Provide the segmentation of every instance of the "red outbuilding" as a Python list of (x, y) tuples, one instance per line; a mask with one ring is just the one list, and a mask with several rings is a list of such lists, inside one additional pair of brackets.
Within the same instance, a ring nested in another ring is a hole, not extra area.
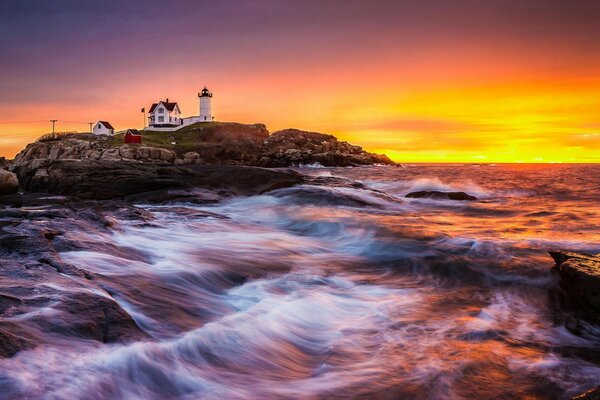
[(128, 129), (125, 135), (124, 136), (124, 143), (128, 144), (133, 143), (141, 143), (142, 136), (140, 131), (139, 131), (135, 129)]

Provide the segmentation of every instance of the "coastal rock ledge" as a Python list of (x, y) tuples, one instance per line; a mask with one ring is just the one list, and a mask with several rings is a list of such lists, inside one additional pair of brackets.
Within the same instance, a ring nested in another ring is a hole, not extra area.
[(217, 192), (221, 195), (254, 195), (273, 190), (297, 185), (304, 181), (300, 174), (290, 171), (231, 165), (180, 165), (98, 160), (55, 160), (44, 159), (20, 165), (14, 169), (24, 190), (31, 193), (48, 193), (75, 197), (88, 200), (101, 200), (116, 199), (147, 193), (145, 200), (154, 199), (158, 193), (164, 199), (164, 192), (203, 189)]
[(556, 264), (553, 269), (557, 271), (560, 277), (560, 286), (566, 293), (570, 302), (570, 306), (576, 310), (580, 315), (594, 322), (600, 322), (600, 256), (564, 251), (553, 250), (549, 252)]
[(263, 124), (243, 124), (227, 122), (193, 124), (173, 133), (149, 131), (142, 131), (142, 144), (123, 144), (123, 133), (111, 136), (76, 133), (44, 137), (24, 148), (9, 165), (12, 169), (30, 162), (36, 162), (43, 159), (59, 160), (120, 161), (144, 163), (161, 163), (181, 165), (206, 164), (257, 166), (264, 167), (285, 167), (317, 163), (329, 167), (341, 167), (378, 164), (385, 165), (396, 165), (386, 155), (370, 153), (358, 146), (339, 140), (332, 135), (295, 129), (287, 129), (270, 134)]

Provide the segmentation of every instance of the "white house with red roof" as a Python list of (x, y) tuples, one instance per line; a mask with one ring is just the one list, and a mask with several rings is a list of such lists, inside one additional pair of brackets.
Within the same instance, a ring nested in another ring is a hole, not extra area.
[(180, 126), (183, 122), (181, 116), (181, 110), (176, 102), (169, 102), (169, 98), (164, 101), (160, 101), (152, 104), (151, 108), (149, 109), (148, 124), (151, 127), (163, 127), (167, 128)]
[(93, 134), (100, 135), (114, 135), (114, 129), (112, 125), (108, 122), (106, 121), (98, 121), (94, 126), (92, 132)]

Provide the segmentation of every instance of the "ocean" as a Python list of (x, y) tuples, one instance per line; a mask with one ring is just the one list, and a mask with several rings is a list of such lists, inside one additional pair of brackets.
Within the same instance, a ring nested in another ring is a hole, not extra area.
[[(582, 322), (580, 333), (569, 329), (570, 310), (564, 310), (556, 299), (558, 278), (547, 250), (560, 249), (600, 253), (600, 165), (522, 164), (474, 165), (415, 164), (400, 167), (296, 168), (310, 178), (309, 183), (249, 197), (236, 197), (212, 203), (134, 204), (145, 219), (127, 219), (122, 212), (109, 216), (109, 230), (78, 229), (77, 223), (61, 240), (78, 244), (57, 251), (57, 258), (99, 277), (93, 285), (81, 278), (76, 287), (52, 282), (57, 304), (63, 294), (78, 290), (112, 298), (131, 316), (146, 337), (125, 343), (106, 343), (44, 332), (46, 343), (0, 361), (0, 398), (63, 399), (119, 398), (130, 399), (335, 399), (339, 398), (400, 399), (568, 398), (600, 385), (600, 327)], [(476, 201), (409, 199), (404, 195), (419, 190), (462, 191), (477, 197)], [(78, 316), (47, 306), (13, 318), (18, 322), (29, 318), (66, 319)]]

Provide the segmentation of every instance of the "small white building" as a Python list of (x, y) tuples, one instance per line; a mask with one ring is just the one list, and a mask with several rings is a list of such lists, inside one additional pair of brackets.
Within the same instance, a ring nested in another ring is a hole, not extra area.
[(199, 113), (199, 117), (200, 122), (212, 122), (214, 118), (212, 114), (211, 107), (211, 101), (213, 94), (205, 87), (198, 95), (200, 102)]
[(93, 134), (100, 135), (114, 135), (114, 129), (112, 125), (109, 122), (105, 121), (98, 121), (94, 126), (92, 132)]
[(148, 126), (159, 127), (173, 127), (181, 125), (183, 122), (181, 118), (181, 112), (177, 103), (175, 102), (169, 102), (168, 97), (165, 101), (160, 101), (152, 105), (149, 111), (148, 122)]

